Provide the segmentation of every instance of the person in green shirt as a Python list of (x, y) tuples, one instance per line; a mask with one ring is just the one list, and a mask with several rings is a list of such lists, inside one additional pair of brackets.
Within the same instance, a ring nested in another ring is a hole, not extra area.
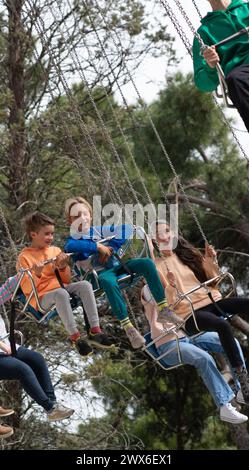
[(201, 25), (198, 32), (205, 45), (210, 46), (201, 55), (201, 47), (197, 38), (194, 39), (193, 50), (194, 77), (196, 85), (200, 91), (207, 92), (212, 92), (217, 88), (219, 81), (216, 66), (219, 63), (225, 75), (230, 98), (240, 114), (248, 131), (249, 131), (249, 45), (248, 34), (243, 34), (220, 46), (216, 47), (213, 45), (249, 26), (249, 3), (242, 0), (208, 0), (213, 12), (209, 12), (201, 21)]

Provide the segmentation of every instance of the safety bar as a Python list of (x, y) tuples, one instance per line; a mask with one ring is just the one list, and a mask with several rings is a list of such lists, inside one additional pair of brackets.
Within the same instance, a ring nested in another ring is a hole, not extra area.
[[(143, 346), (142, 350), (146, 352), (155, 362), (160, 363), (160, 366), (164, 368), (166, 370), (170, 370), (178, 367), (182, 365), (182, 359), (180, 350), (179, 339), (177, 331), (179, 328), (174, 325), (171, 327), (163, 330), (163, 333), (155, 338), (150, 342), (144, 346)], [(167, 351), (156, 357), (150, 352), (148, 348), (155, 345), (158, 341), (168, 335), (169, 334), (174, 334), (176, 343), (175, 346), (174, 346)], [(160, 361), (173, 351), (176, 349), (177, 350), (178, 364), (176, 364), (172, 366), (166, 366), (161, 364)]]
[[(98, 273), (94, 270), (91, 270), (87, 271), (83, 278), (84, 281), (86, 279), (88, 274), (90, 274), (93, 276), (94, 280), (96, 283), (96, 287), (93, 291), (95, 295), (96, 292), (97, 294), (99, 290), (102, 290), (99, 283)], [(117, 280), (118, 284), (121, 284), (122, 282), (129, 281), (132, 275), (128, 274), (123, 276)]]
[(223, 40), (213, 45), (216, 47), (216, 48), (227, 43), (228, 42), (244, 34), (249, 34), (249, 27), (246, 27), (235, 33), (234, 34), (229, 36)]
[(172, 305), (170, 306), (174, 310), (177, 305), (185, 298), (188, 302), (190, 306), (190, 310), (191, 310), (188, 316), (184, 318), (184, 323), (191, 317), (192, 317), (196, 328), (199, 332), (201, 331), (198, 327), (195, 315), (195, 311), (190, 297), (189, 296), (193, 293), (202, 288), (206, 289), (208, 292), (208, 286), (213, 283), (216, 283), (217, 287), (224, 279), (229, 278), (230, 282), (231, 280), (232, 287), (231, 291), (225, 296), (228, 297), (233, 294), (237, 296), (236, 282), (234, 278), (231, 273), (227, 272), (226, 272), (212, 278), (202, 283), (201, 283), (195, 287), (184, 293), (183, 293), (178, 290), (177, 289), (178, 298), (176, 302)]
[[(231, 108), (235, 108), (235, 106), (229, 102), (228, 97), (229, 99), (229, 95), (225, 77), (224, 73), (219, 63), (216, 66), (217, 73), (218, 75), (221, 92), (221, 95), (216, 89), (216, 96), (219, 98), (223, 98), (224, 103), (226, 107)], [(217, 48), (238, 37), (245, 34), (249, 35), (249, 27), (245, 27), (236, 33), (232, 35), (231, 35), (215, 44), (214, 43), (215, 48)], [(203, 55), (203, 51), (210, 46), (206, 46), (206, 45), (202, 47), (201, 52)]]
[(226, 107), (231, 108), (235, 108), (235, 106), (229, 102), (229, 95), (226, 81), (224, 73), (219, 63), (216, 66), (217, 73), (218, 75), (220, 88), (221, 90), (221, 94), (219, 93), (217, 89), (216, 90), (216, 96), (219, 98), (223, 98), (224, 103)]
[[(20, 344), (23, 345), (24, 339), (22, 332), (18, 330), (14, 330), (14, 333), (18, 335), (19, 337), (20, 335)], [(0, 336), (0, 341), (2, 341), (6, 339), (10, 336), (10, 333), (6, 333), (4, 336)]]
[[(216, 89), (216, 96), (219, 98), (223, 98), (223, 101), (226, 107), (235, 109), (234, 108), (236, 107), (230, 102), (229, 101), (229, 94), (227, 85), (224, 73), (219, 63), (216, 66), (217, 73), (218, 75), (220, 88), (221, 90), (221, 95)], [(216, 49), (217, 48), (244, 34), (248, 34), (249, 36), (249, 27), (245, 27), (236, 33), (224, 39), (213, 45)], [(204, 45), (201, 49), (201, 53), (203, 56), (203, 51), (210, 46)]]
[(210, 284), (215, 283), (219, 284), (222, 281), (227, 277), (231, 280), (234, 292), (235, 292), (237, 296), (236, 287), (236, 283), (234, 278), (231, 273), (227, 272), (228, 273), (223, 273), (202, 283), (191, 289), (185, 293), (181, 293), (181, 292), (178, 293), (179, 297), (179, 300), (173, 306), (178, 305), (178, 304), (184, 297), (188, 296), (201, 288), (207, 288)]

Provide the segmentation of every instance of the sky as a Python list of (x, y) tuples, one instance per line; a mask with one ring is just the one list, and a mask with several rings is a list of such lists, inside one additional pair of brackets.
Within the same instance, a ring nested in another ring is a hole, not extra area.
[[(159, 90), (163, 88), (165, 84), (166, 68), (166, 64), (163, 58), (156, 59), (148, 57), (138, 69), (134, 78), (139, 91), (148, 104), (156, 98)], [(168, 20), (168, 30), (175, 38), (175, 48), (177, 52), (177, 57), (181, 59), (179, 65), (175, 68), (185, 73), (192, 71), (192, 61), (174, 27)], [(233, 117), (236, 121), (234, 125), (235, 132), (246, 154), (249, 147), (249, 135), (246, 130), (244, 124), (236, 110), (226, 109), (225, 114), (229, 117)], [(198, 28), (200, 20), (196, 10), (191, 0), (181, 0), (182, 5), (187, 13), (194, 27)], [(177, 7), (174, 0), (167, 0), (176, 15), (178, 20), (191, 43), (193, 40), (193, 35), (182, 16)], [(129, 103), (133, 103), (137, 101), (137, 96), (132, 84), (128, 84), (122, 89)], [(203, 16), (211, 9), (208, 4), (207, 0), (195, 0)], [(147, 0), (147, 3), (155, 4), (153, 0)], [(161, 5), (158, 10), (165, 11)]]

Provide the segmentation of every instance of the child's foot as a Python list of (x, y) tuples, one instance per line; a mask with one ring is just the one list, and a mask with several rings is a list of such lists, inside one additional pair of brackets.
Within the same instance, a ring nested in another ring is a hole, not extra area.
[(242, 404), (246, 404), (246, 402), (242, 393), (241, 389), (239, 389), (237, 393), (236, 398), (237, 403)]
[(47, 412), (49, 421), (56, 421), (68, 418), (73, 414), (75, 410), (73, 409), (68, 408), (61, 404), (56, 403), (50, 412)]
[(247, 416), (240, 413), (230, 404), (232, 403), (227, 403), (227, 404), (220, 407), (220, 418), (223, 422), (224, 421), (235, 424), (240, 424), (245, 422), (249, 419), (248, 418)]
[(112, 349), (114, 346), (115, 348), (115, 343), (105, 334), (102, 332), (98, 333), (94, 333), (90, 332), (88, 336), (90, 345), (99, 349)]
[(7, 409), (0, 406), (0, 418), (2, 417), (6, 417), (11, 415), (14, 414), (14, 410), (12, 409)]
[(167, 323), (167, 322), (177, 325), (175, 326), (179, 326), (183, 324), (184, 322), (184, 320), (179, 317), (174, 313), (167, 307), (164, 307), (159, 313), (157, 319), (158, 322), (161, 323)]
[(14, 432), (12, 427), (4, 425), (0, 425), (0, 439), (2, 438), (6, 438), (12, 436)]
[(81, 337), (79, 337), (76, 341), (72, 341), (72, 343), (75, 348), (81, 356), (87, 356), (91, 355), (93, 351), (92, 348), (88, 342), (86, 341)]
[(125, 332), (133, 348), (136, 349), (141, 348), (145, 343), (145, 338), (138, 332), (134, 326), (131, 326), (125, 330)]

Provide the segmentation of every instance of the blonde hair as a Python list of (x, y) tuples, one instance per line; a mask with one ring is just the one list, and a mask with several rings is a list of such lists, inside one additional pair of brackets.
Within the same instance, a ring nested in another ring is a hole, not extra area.
[(68, 222), (70, 222), (70, 213), (71, 209), (74, 205), (79, 203), (85, 205), (89, 211), (92, 218), (92, 207), (88, 201), (82, 197), (78, 196), (76, 197), (70, 198), (65, 201), (65, 215)]

